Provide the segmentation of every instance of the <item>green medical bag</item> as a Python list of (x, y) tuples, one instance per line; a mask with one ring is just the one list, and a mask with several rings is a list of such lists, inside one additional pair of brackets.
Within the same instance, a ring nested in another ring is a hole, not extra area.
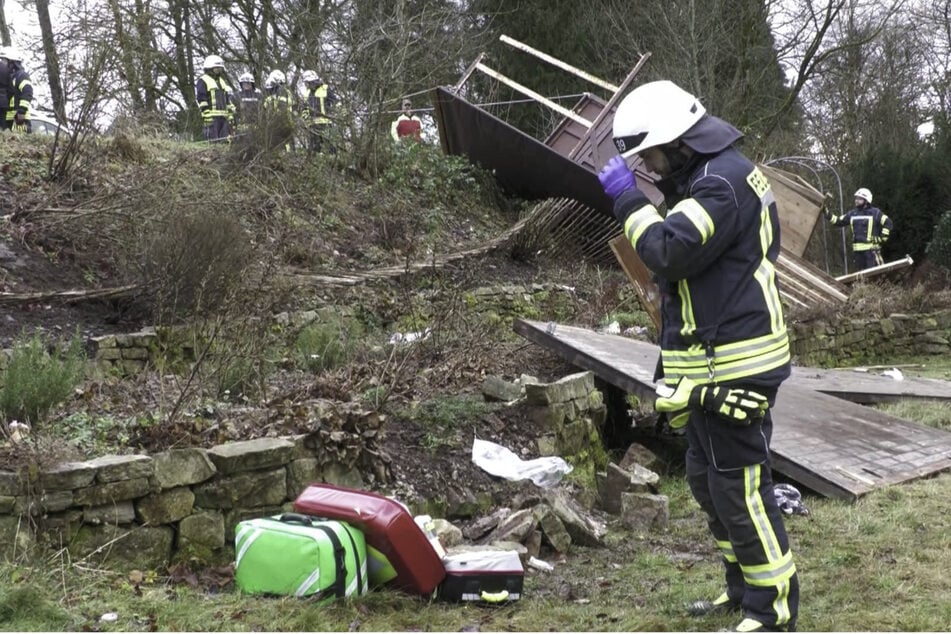
[(253, 594), (268, 594), (317, 598), (322, 604), (338, 598), (365, 594), (368, 590), (367, 551), (363, 533), (345, 522), (321, 519), (297, 513), (286, 513), (279, 516), (242, 521), (236, 527), (236, 548), (235, 583), (240, 590)]

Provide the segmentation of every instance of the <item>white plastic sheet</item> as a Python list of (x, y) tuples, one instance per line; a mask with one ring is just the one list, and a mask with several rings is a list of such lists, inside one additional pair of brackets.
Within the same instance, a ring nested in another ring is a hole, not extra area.
[(886, 370), (881, 373), (885, 376), (887, 376), (897, 381), (903, 381), (903, 373), (897, 368), (893, 368), (890, 370)]
[(563, 476), (571, 472), (573, 467), (563, 459), (557, 456), (543, 457), (530, 460), (522, 460), (512, 451), (502, 446), (492, 442), (474, 438), (472, 450), (472, 459), (474, 463), (488, 473), (492, 475), (514, 481), (526, 479), (531, 479), (533, 483), (542, 488), (550, 488), (559, 483)]

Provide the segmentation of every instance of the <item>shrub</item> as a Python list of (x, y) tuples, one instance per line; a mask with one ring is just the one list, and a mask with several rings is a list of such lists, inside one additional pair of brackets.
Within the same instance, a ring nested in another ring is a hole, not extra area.
[(294, 351), (298, 366), (313, 372), (319, 372), (337, 367), (349, 358), (354, 348), (356, 339), (359, 334), (356, 322), (347, 322), (337, 319), (330, 319), (325, 321), (314, 323), (305, 327), (298, 333), (294, 345)]
[(951, 210), (944, 212), (937, 222), (931, 239), (926, 248), (926, 254), (930, 261), (951, 271)]
[(220, 210), (173, 212), (165, 218), (161, 231), (147, 234), (141, 264), (143, 281), (158, 323), (171, 323), (195, 315), (213, 314), (224, 306), (242, 284), (244, 273), (251, 264), (253, 253), (248, 237), (234, 215)]
[(32, 337), (21, 336), (14, 344), (13, 352), (3, 376), (3, 385), (0, 389), (0, 409), (6, 419), (28, 421), (34, 424), (45, 418), (51, 408), (65, 400), (82, 380), (85, 363), (85, 353), (78, 331), (68, 344), (58, 343), (51, 348), (41, 334), (35, 332)]

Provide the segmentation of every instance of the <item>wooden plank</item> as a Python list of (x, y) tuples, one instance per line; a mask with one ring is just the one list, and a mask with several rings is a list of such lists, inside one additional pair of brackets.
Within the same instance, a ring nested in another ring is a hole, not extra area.
[(914, 261), (910, 255), (906, 255), (904, 258), (866, 269), (853, 273), (841, 276), (835, 278), (835, 280), (841, 283), (850, 283), (863, 278), (875, 276), (892, 271), (901, 269), (913, 265)]
[(515, 39), (503, 34), (499, 38), (502, 42), (522, 51), (530, 54), (557, 67), (607, 90), (613, 92), (620, 90), (617, 86), (595, 76), (534, 48)]
[(458, 81), (453, 87), (454, 92), (458, 93), (459, 91), (471, 75), (476, 69), (477, 65), (481, 62), (485, 55), (485, 52), (480, 52), (476, 58), (465, 70)]
[[(795, 374), (781, 386), (773, 412), (772, 465), (774, 469), (827, 496), (852, 500), (872, 490), (951, 468), (951, 433), (909, 421), (814, 390)], [(653, 374), (659, 354), (657, 346), (619, 336), (596, 333), (587, 329), (559, 324), (516, 320), (512, 328), (523, 337), (555, 352), (574, 365), (590, 370), (613, 385), (647, 400), (654, 397)], [(830, 380), (824, 389), (838, 389)]]
[(849, 370), (794, 367), (792, 376), (788, 381), (800, 386), (842, 398), (855, 403), (866, 404), (893, 402), (903, 400), (951, 400), (951, 383), (936, 379), (906, 376), (900, 381), (878, 373)]
[(848, 287), (814, 265), (782, 246), (779, 260), (785, 260), (795, 267), (798, 275), (808, 280), (819, 291), (838, 301), (847, 301), (849, 293)]
[(622, 268), (634, 287), (644, 309), (648, 314), (658, 333), (661, 328), (661, 309), (660, 292), (653, 280), (650, 272), (640, 259), (626, 235), (622, 233), (610, 241), (610, 246)]
[[(600, 125), (610, 114), (613, 122), (613, 114), (617, 104), (623, 97), (626, 90), (633, 82), (636, 76), (649, 59), (652, 53), (648, 52), (642, 56), (622, 82), (621, 86), (615, 89), (611, 97), (594, 120), (591, 126), (569, 155), (569, 158), (575, 159), (588, 143), (591, 136), (600, 130)], [(596, 136), (594, 147), (594, 167), (596, 171), (605, 164), (599, 155), (600, 145), (599, 140)]]
[[(570, 119), (566, 118), (561, 120), (543, 142), (563, 156), (572, 158), (571, 153), (577, 146), (580, 140), (586, 136), (590, 128), (577, 123)], [(572, 108), (574, 112), (586, 119), (595, 120), (603, 110), (605, 101), (590, 93), (585, 93)]]
[(536, 92), (479, 62), (475, 65), (477, 69), (506, 85), (546, 106), (562, 115), (575, 121), (587, 127), (591, 127), (591, 122), (584, 118), (556, 103), (550, 100)]
[(768, 179), (777, 202), (781, 225), (781, 238), (783, 247), (797, 256), (803, 255), (820, 214), (824, 199), (821, 193), (793, 178), (790, 173), (760, 164), (759, 168)]

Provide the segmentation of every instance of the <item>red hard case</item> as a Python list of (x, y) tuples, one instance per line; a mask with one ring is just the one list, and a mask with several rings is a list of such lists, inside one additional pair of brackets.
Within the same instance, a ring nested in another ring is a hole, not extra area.
[(424, 533), (404, 506), (391, 499), (368, 491), (350, 489), (328, 484), (312, 484), (303, 491), (294, 503), (294, 510), (309, 515), (348, 522), (363, 531), (368, 544), (380, 551), (389, 561), (398, 574), (391, 584), (404, 591), (427, 596), (431, 595), (446, 576), (445, 567)]

